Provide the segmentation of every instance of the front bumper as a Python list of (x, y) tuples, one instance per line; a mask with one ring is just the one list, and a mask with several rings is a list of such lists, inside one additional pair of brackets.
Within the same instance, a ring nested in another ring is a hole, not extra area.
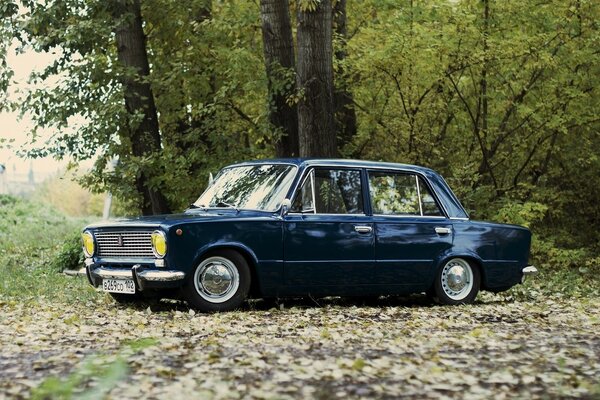
[(86, 265), (86, 273), (91, 284), (95, 287), (101, 285), (103, 279), (133, 279), (136, 286), (136, 290), (142, 291), (148, 289), (163, 289), (180, 287), (183, 283), (185, 278), (185, 272), (174, 270), (163, 270), (151, 269), (142, 265), (137, 264), (130, 267), (115, 267), (99, 266), (92, 264)]
[(522, 269), (522, 274), (521, 283), (523, 283), (526, 279), (529, 276), (536, 275), (538, 272), (537, 268), (532, 265), (529, 265)]

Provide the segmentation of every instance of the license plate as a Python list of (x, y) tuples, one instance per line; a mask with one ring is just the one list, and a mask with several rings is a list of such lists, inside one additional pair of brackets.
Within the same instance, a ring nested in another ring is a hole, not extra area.
[(106, 292), (116, 293), (120, 293), (135, 294), (135, 288), (134, 281), (129, 279), (120, 280), (116, 279), (103, 279), (102, 284), (102, 290)]

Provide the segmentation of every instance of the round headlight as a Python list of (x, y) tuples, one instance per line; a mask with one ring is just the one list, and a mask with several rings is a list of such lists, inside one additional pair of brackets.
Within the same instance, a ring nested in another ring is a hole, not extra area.
[(95, 247), (94, 242), (94, 238), (91, 232), (87, 231), (86, 231), (82, 233), (82, 240), (83, 250), (86, 257), (91, 257), (94, 255)]
[(158, 230), (153, 232), (151, 236), (152, 242), (152, 246), (154, 254), (157, 258), (162, 258), (166, 255), (167, 249), (167, 245), (166, 236), (164, 232)]

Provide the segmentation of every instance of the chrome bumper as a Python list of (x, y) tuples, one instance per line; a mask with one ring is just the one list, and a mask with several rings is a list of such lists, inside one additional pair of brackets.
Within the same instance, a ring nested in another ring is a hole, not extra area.
[[(137, 272), (136, 276), (140, 279), (149, 281), (160, 282), (162, 281), (167, 282), (181, 280), (185, 278), (185, 273), (181, 271), (163, 270), (145, 270)], [(91, 270), (94, 274), (103, 279), (133, 279), (134, 277), (133, 269), (118, 269), (101, 267)]]
[(134, 279), (138, 290), (143, 290), (146, 288), (164, 288), (180, 286), (185, 278), (185, 272), (174, 270), (165, 270), (147, 269), (138, 264), (130, 268), (109, 268), (101, 266), (95, 266), (92, 264), (87, 266), (88, 276), (92, 285), (97, 286), (100, 284), (102, 279)]
[(538, 272), (537, 268), (531, 265), (528, 265), (528, 266), (522, 269), (522, 276), (521, 283), (523, 283), (528, 276), (534, 275), (538, 273)]

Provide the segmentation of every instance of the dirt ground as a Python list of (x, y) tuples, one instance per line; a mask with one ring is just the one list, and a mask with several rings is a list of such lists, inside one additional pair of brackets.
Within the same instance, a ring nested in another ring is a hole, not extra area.
[(486, 398), (600, 398), (600, 303), (597, 299), (537, 298), (530, 301), (517, 301), (505, 296), (481, 294), (475, 305), (452, 307), (436, 306), (419, 297), (384, 299), (365, 305), (356, 301), (335, 299), (321, 300), (318, 305), (304, 301), (287, 301), (282, 304), (259, 302), (237, 312), (210, 315), (198, 314), (175, 302), (125, 307), (106, 299), (67, 307), (44, 303), (43, 298), (35, 304), (0, 302), (0, 398), (56, 397), (85, 396), (89, 398), (216, 398), (220, 399), (251, 398)]

